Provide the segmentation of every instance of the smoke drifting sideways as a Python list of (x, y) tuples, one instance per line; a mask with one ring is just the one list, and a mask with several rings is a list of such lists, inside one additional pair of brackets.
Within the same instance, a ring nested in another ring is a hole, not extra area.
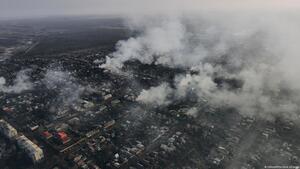
[(24, 91), (31, 90), (33, 87), (33, 85), (31, 81), (30, 80), (30, 76), (29, 78), (28, 73), (32, 70), (25, 69), (27, 70), (21, 70), (21, 71), (17, 73), (16, 78), (14, 80), (12, 85), (7, 85), (6, 83), (6, 79), (4, 77), (0, 77), (0, 92), (7, 93), (16, 93), (16, 94), (20, 93)]
[[(199, 100), (205, 98), (211, 105), (235, 107), (242, 115), (269, 120), (273, 120), (278, 117), (295, 121), (299, 121), (300, 86), (298, 85), (300, 81), (299, 72), (300, 74), (299, 59), (300, 49), (297, 45), (300, 40), (300, 33), (298, 29), (300, 25), (300, 13), (284, 11), (260, 10), (237, 11), (228, 10), (204, 11), (192, 14), (164, 15), (156, 15), (132, 17), (127, 20), (129, 28), (139, 33), (138, 35), (125, 40), (119, 41), (116, 45), (116, 51), (107, 56), (106, 61), (101, 67), (116, 73), (120, 73), (125, 62), (131, 60), (137, 60), (144, 64), (157, 64), (169, 67), (180, 68), (188, 70), (185, 75), (178, 75), (174, 80), (174, 85), (170, 85), (164, 82), (160, 85), (141, 92), (137, 99), (142, 103), (163, 106), (170, 104), (175, 100), (187, 98), (191, 94), (196, 95)], [(238, 86), (234, 87), (226, 81), (238, 82)], [(219, 78), (224, 79), (222, 84), (215, 82)], [(191, 70), (198, 73), (190, 74)]]

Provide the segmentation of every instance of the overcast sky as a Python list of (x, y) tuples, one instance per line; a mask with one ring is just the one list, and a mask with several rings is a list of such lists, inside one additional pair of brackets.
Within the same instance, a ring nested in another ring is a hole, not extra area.
[(76, 15), (99, 14), (107, 14), (112, 15), (136, 13), (145, 13), (168, 12), (196, 11), (201, 10), (204, 8), (218, 8), (233, 9), (252, 8), (275, 9), (300, 8), (300, 0), (0, 0), (0, 18), (23, 17), (37, 17), (61, 15)]

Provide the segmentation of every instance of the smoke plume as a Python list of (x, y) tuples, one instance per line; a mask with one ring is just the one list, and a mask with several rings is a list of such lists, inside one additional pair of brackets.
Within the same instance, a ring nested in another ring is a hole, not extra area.
[[(284, 117), (290, 119), (298, 119), (300, 95), (299, 78), (300, 69), (297, 65), (300, 51), (298, 47), (300, 36), (298, 28), (300, 24), (296, 13), (284, 11), (248, 11), (237, 16), (236, 12), (225, 11), (213, 11), (190, 15), (176, 15), (150, 16), (130, 19), (128, 25), (134, 31), (138, 32), (138, 35), (117, 43), (115, 52), (107, 56), (107, 62), (100, 67), (116, 72), (121, 72), (125, 62), (131, 60), (137, 60), (144, 64), (154, 64), (187, 70), (186, 75), (178, 75), (174, 80), (174, 86), (163, 83), (159, 86), (153, 87), (148, 90), (143, 90), (137, 100), (147, 104), (162, 105), (170, 104), (175, 100), (187, 98), (191, 93), (199, 99), (207, 99), (211, 105), (235, 107), (242, 115), (272, 120), (276, 117)], [(198, 72), (193, 74), (189, 71)]]
[(172, 91), (168, 84), (164, 83), (156, 87), (152, 87), (148, 90), (142, 90), (142, 91), (139, 96), (138, 96), (136, 100), (146, 104), (151, 104), (156, 106), (167, 105), (170, 103), (170, 100), (168, 100), (168, 95), (170, 95)]
[(19, 72), (18, 72), (15, 79), (14, 78), (13, 84), (9, 85), (7, 85), (6, 79), (4, 77), (0, 77), (0, 92), (9, 93), (20, 93), (27, 90), (31, 90), (33, 87), (33, 85), (31, 81), (30, 80), (30, 76), (29, 78), (28, 74), (30, 70), (23, 70)]
[(65, 106), (70, 105), (79, 101), (80, 96), (85, 89), (85, 87), (77, 83), (75, 78), (69, 72), (58, 70), (60, 69), (56, 70), (49, 69), (46, 73), (44, 78), (43, 80), (43, 84), (45, 84), (48, 89), (56, 91), (58, 94), (57, 102), (62, 105)]

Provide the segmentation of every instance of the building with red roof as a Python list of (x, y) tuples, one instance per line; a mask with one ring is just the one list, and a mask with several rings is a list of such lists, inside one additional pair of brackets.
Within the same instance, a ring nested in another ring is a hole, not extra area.
[(59, 131), (59, 133), (58, 131), (56, 135), (60, 142), (62, 142), (64, 144), (68, 142), (69, 140), (70, 142), (70, 139), (66, 133), (62, 131)]

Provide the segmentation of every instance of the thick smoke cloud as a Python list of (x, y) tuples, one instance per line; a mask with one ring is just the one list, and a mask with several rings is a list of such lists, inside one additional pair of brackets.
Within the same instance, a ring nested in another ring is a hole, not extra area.
[[(235, 11), (228, 12), (223, 11), (218, 14), (207, 12), (195, 15), (169, 16), (153, 16), (146, 18), (133, 18), (128, 24), (132, 30), (139, 32), (139, 35), (120, 42), (116, 45), (117, 50), (107, 57), (107, 62), (100, 67), (116, 72), (122, 71), (123, 63), (129, 60), (138, 60), (145, 64), (155, 63), (170, 67), (174, 67), (192, 71), (198, 73), (182, 75), (175, 78), (173, 88), (165, 84), (142, 91), (137, 100), (147, 104), (164, 105), (170, 104), (174, 100), (188, 98), (192, 92), (199, 99), (206, 98), (213, 106), (227, 106), (237, 108), (242, 115), (272, 120), (276, 117), (284, 117), (290, 119), (298, 119), (299, 113), (300, 89), (299, 85), (300, 80), (298, 76), (300, 70), (297, 65), (300, 51), (296, 44), (299, 44), (300, 33), (297, 29), (300, 24), (298, 20), (298, 13), (271, 11), (265, 12), (258, 10), (237, 16)], [(221, 82), (217, 83), (215, 79), (221, 79)]]
[(6, 80), (4, 77), (0, 77), (0, 92), (9, 93), (20, 93), (27, 90), (31, 90), (33, 87), (33, 85), (31, 81), (30, 80), (30, 76), (29, 78), (28, 74), (30, 70), (23, 70), (19, 72), (18, 72), (15, 79), (14, 78), (13, 84), (9, 85), (7, 85)]

